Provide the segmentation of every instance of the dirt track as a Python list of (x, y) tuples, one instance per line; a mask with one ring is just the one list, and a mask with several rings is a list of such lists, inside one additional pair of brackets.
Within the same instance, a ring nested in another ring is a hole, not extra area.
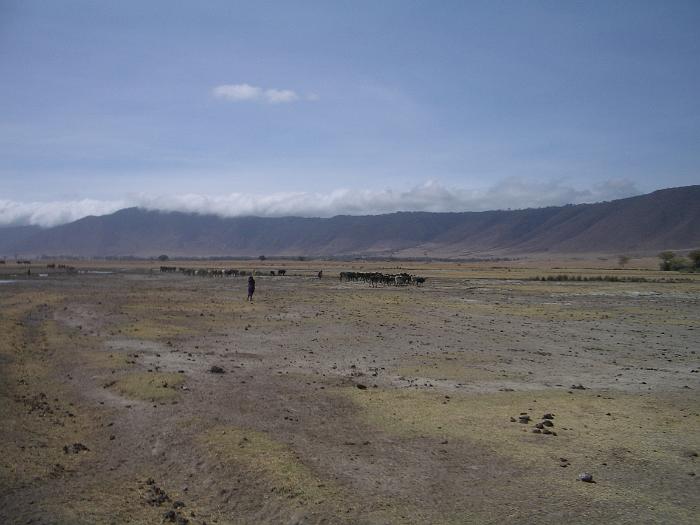
[[(156, 273), (136, 267), (110, 274), (54, 274), (0, 285), (2, 456), (0, 460), (0, 521), (4, 523), (220, 523), (585, 523), (694, 523), (700, 509), (697, 455), (700, 451), (700, 281), (672, 283), (537, 282), (522, 279), (538, 272), (525, 269), (476, 269), (445, 265), (414, 270), (429, 278), (424, 287), (378, 287), (337, 281), (337, 267), (324, 268), (325, 279), (313, 279), (311, 270), (290, 268), (286, 277), (259, 276), (254, 304), (246, 304), (244, 278), (202, 278)], [(535, 429), (545, 413), (553, 413), (552, 426)], [(577, 480), (582, 472), (592, 473), (595, 484)], [(662, 276), (648, 271), (634, 273), (654, 279)], [(532, 420), (518, 423), (521, 412)]]

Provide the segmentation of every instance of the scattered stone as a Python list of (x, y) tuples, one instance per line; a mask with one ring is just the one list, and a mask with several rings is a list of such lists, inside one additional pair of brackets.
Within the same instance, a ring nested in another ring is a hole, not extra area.
[(367, 386), (363, 384), (357, 382), (356, 387), (361, 390), (366, 390), (367, 388)]
[(543, 431), (538, 428), (533, 428), (532, 431), (532, 433), (543, 433), (541, 432)]
[(510, 417), (510, 422), (516, 422), (516, 419), (514, 417)]
[(594, 482), (592, 474), (584, 472), (584, 473), (579, 474), (578, 479), (583, 482), (589, 483), (593, 483)]
[(83, 443), (76, 442), (75, 444), (69, 445), (64, 446), (63, 449), (64, 453), (68, 454), (71, 453), (77, 454), (81, 452), (82, 451), (89, 451), (89, 448), (82, 444)]
[(222, 367), (215, 365), (214, 365), (210, 368), (209, 372), (215, 374), (223, 374), (226, 372), (225, 371)]
[(543, 426), (547, 427), (551, 427), (553, 426), (553, 422), (552, 424), (551, 420), (544, 420), (542, 423)]
[(146, 501), (149, 505), (154, 506), (162, 506), (165, 502), (170, 501), (170, 498), (165, 491), (161, 488), (155, 485), (155, 482), (150, 478), (146, 481), (149, 486), (149, 490), (146, 496)]
[(554, 414), (548, 413), (547, 413), (543, 415), (541, 419), (546, 420), (550, 420), (554, 419)]
[(181, 501), (178, 500), (173, 503), (173, 507), (174, 509), (178, 509), (184, 507), (185, 507), (185, 503)]
[(570, 388), (574, 390), (584, 390), (587, 388), (580, 384), (574, 384), (573, 386), (572, 384)]
[(526, 415), (520, 415), (519, 417), (519, 421), (521, 424), (525, 424), (529, 423), (531, 419), (530, 416), (525, 414)]
[(52, 469), (49, 473), (49, 477), (54, 478), (52, 479), (60, 478), (66, 471), (65, 466), (64, 468), (62, 464), (56, 463), (52, 468)]

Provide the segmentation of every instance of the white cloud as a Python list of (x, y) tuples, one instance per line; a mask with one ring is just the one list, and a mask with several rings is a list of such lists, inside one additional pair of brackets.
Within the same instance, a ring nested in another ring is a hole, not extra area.
[(327, 193), (309, 192), (282, 192), (266, 195), (239, 193), (220, 195), (187, 194), (173, 195), (138, 194), (122, 200), (102, 201), (87, 199), (75, 201), (35, 202), (24, 203), (0, 199), (0, 225), (28, 224), (51, 226), (76, 220), (87, 215), (99, 215), (108, 214), (125, 207), (136, 206), (147, 209), (218, 215), (222, 217), (251, 216), (281, 217), (286, 216), (329, 217), (342, 214), (357, 215), (386, 213), (404, 211), (454, 212), (553, 206), (571, 203), (596, 202), (626, 197), (640, 193), (632, 182), (623, 180), (608, 181), (588, 189), (577, 189), (560, 181), (548, 182), (535, 182), (511, 177), (485, 189), (468, 189), (449, 187), (433, 181), (405, 189), (338, 189)]
[(299, 96), (295, 92), (290, 90), (285, 90), (269, 89), (264, 92), (265, 99), (271, 103), (281, 103), (292, 102), (298, 100)]
[[(244, 101), (263, 101), (272, 104), (276, 104), (294, 102), (302, 99), (296, 92), (288, 89), (279, 89), (271, 88), (267, 89), (243, 83), (245, 84), (227, 84), (218, 86), (213, 89), (213, 94), (218, 98), (239, 102)], [(313, 98), (306, 97), (307, 100), (315, 100), (318, 98)]]
[(235, 84), (231, 85), (221, 85), (214, 88), (213, 92), (216, 97), (223, 98), (230, 100), (237, 101), (255, 100), (261, 97), (263, 90), (258, 87), (252, 86), (248, 84)]
[(122, 200), (110, 201), (87, 199), (68, 201), (32, 202), (19, 202), (0, 199), (0, 226), (11, 225), (36, 225), (48, 227), (71, 222), (90, 215), (102, 215), (112, 213), (130, 205), (128, 201)]

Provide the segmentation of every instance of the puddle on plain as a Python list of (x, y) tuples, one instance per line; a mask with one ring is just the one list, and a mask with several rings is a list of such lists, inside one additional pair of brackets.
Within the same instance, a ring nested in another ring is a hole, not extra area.
[(18, 281), (15, 280), (0, 280), (0, 284), (8, 284), (13, 283)]

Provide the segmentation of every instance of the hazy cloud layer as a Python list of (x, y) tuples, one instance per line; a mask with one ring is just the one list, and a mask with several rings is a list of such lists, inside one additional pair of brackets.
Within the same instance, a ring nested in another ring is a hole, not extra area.
[[(286, 89), (267, 89), (243, 83), (245, 84), (227, 84), (218, 86), (213, 89), (213, 93), (215, 97), (235, 102), (256, 101), (263, 101), (272, 104), (287, 103), (299, 100), (301, 97), (294, 91)], [(315, 96), (306, 98), (309, 100), (316, 100)]]
[(87, 199), (68, 201), (32, 202), (20, 202), (0, 199), (0, 226), (15, 225), (36, 225), (48, 227), (71, 222), (90, 215), (103, 215), (108, 214), (133, 204), (126, 200), (110, 201)]
[(233, 217), (250, 215), (274, 217), (286, 216), (329, 217), (341, 214), (358, 215), (388, 213), (398, 211), (481, 211), (495, 209), (512, 209), (561, 205), (569, 203), (595, 202), (632, 196), (640, 193), (632, 182), (623, 180), (609, 181), (589, 189), (578, 189), (562, 182), (536, 183), (514, 178), (502, 181), (486, 189), (465, 189), (448, 187), (434, 181), (403, 190), (399, 189), (369, 190), (340, 189), (327, 193), (303, 192), (290, 192), (265, 195), (237, 193), (217, 196), (194, 194), (170, 195), (133, 195), (121, 200), (102, 201), (89, 199), (72, 201), (34, 202), (18, 202), (0, 199), (0, 225), (29, 225), (52, 226), (73, 221), (88, 215), (108, 214), (125, 207), (136, 206), (152, 210), (177, 211)]

